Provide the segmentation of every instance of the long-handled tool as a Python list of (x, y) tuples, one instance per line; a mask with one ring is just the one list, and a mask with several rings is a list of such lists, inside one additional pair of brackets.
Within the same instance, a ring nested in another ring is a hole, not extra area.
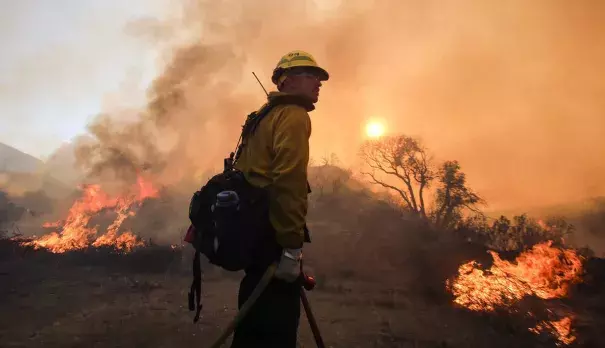
[(301, 300), (311, 329), (318, 348), (325, 348), (325, 346), (318, 326), (312, 311), (304, 289), (301, 287)]
[(238, 313), (235, 317), (225, 329), (219, 338), (215, 342), (210, 348), (218, 348), (222, 346), (227, 339), (233, 332), (237, 326), (246, 315), (249, 311), (253, 305), (263, 292), (268, 285), (272, 279), (278, 265), (274, 263), (269, 266), (263, 275), (263, 276), (255, 288), (250, 296), (238, 312)]
[[(268, 267), (263, 276), (253, 291), (249, 298), (248, 298), (235, 317), (225, 329), (220, 336), (210, 348), (220, 348), (234, 331), (237, 326), (246, 315), (257, 300), (266, 288), (274, 276), (277, 266), (275, 263)], [(318, 348), (325, 348), (324, 343), (315, 318), (312, 312), (310, 304), (306, 295), (305, 290), (312, 290), (315, 286), (315, 279), (302, 273), (303, 282), (300, 291), (301, 300), (307, 317), (315, 340)]]

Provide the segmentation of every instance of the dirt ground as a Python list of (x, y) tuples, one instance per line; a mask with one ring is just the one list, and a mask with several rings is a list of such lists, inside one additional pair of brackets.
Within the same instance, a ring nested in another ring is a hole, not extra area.
[[(224, 274), (215, 269), (208, 270), (205, 276), (202, 318), (197, 324), (192, 322), (193, 314), (187, 309), (187, 294), (190, 283), (190, 250), (172, 250), (167, 247), (148, 248), (126, 255), (111, 253), (106, 250), (90, 250), (57, 255), (39, 251), (25, 251), (11, 243), (4, 243), (0, 256), (0, 347), (165, 347), (186, 346), (209, 347), (236, 312), (236, 295), (240, 274)], [(308, 294), (327, 347), (551, 347), (552, 343), (540, 341), (532, 334), (496, 317), (481, 316), (454, 308), (448, 301), (421, 294), (405, 285), (395, 286), (373, 281), (363, 281), (345, 273), (340, 275), (318, 277), (318, 287)], [(314, 340), (303, 313), (299, 334), (300, 347), (315, 347)]]

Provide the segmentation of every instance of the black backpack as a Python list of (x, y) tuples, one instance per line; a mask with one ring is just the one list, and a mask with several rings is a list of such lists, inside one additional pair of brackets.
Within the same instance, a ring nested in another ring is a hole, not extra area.
[(246, 269), (263, 250), (266, 241), (274, 237), (268, 215), (269, 202), (267, 193), (264, 189), (253, 186), (245, 179), (244, 174), (234, 166), (247, 142), (248, 137), (252, 135), (260, 122), (275, 106), (285, 104), (308, 106), (306, 102), (295, 96), (284, 96), (273, 99), (260, 110), (248, 115), (236, 148), (224, 162), (223, 172), (215, 175), (199, 190), (193, 194), (189, 207), (189, 217), (191, 224), (184, 241), (191, 243), (195, 249), (193, 264), (193, 280), (188, 297), (190, 311), (196, 311), (194, 322), (198, 322), (201, 309), (201, 254), (205, 255), (210, 263), (229, 271), (240, 271)]

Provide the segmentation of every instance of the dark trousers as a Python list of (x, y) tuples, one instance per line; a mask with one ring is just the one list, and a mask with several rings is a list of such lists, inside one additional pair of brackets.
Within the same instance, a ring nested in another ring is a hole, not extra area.
[[(300, 282), (289, 283), (274, 278), (268, 285), (264, 291), (238, 326), (235, 331), (231, 348), (251, 348), (255, 347), (278, 348), (296, 348), (300, 313)], [(240, 309), (251, 294), (263, 275), (265, 268), (256, 270), (248, 270), (240, 285), (238, 301)]]

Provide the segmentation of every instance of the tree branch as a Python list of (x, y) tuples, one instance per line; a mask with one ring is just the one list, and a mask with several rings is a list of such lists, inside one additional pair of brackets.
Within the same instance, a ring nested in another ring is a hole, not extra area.
[(391, 189), (399, 193), (402, 198), (410, 209), (412, 208), (412, 205), (405, 191), (402, 190), (392, 185), (387, 184), (382, 181), (378, 180), (373, 173), (365, 172), (361, 172), (361, 174), (369, 176), (374, 184), (377, 184), (385, 188)]

